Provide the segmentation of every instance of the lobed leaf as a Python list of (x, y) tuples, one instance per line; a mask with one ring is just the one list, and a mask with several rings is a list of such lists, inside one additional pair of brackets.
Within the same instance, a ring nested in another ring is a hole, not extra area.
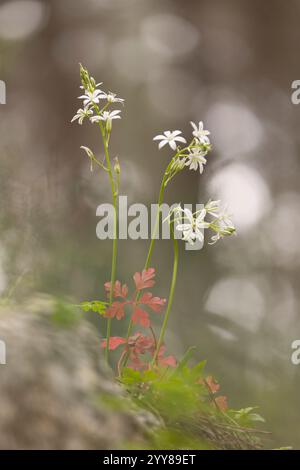
[(150, 288), (154, 286), (155, 282), (153, 279), (154, 279), (155, 275), (155, 269), (153, 268), (148, 268), (150, 269), (143, 270), (142, 273), (136, 272), (133, 277), (135, 283), (136, 289), (138, 291), (146, 288)]

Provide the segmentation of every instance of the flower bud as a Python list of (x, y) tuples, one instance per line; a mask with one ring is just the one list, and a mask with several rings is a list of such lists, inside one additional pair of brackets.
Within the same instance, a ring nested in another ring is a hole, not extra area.
[(118, 176), (121, 172), (121, 169), (118, 157), (115, 157), (114, 160), (114, 171)]
[(110, 134), (112, 129), (112, 121), (109, 117), (106, 121), (106, 129), (108, 134)]
[(80, 64), (80, 76), (82, 84), (84, 88), (84, 89), (88, 90), (89, 89), (90, 81), (88, 70)]

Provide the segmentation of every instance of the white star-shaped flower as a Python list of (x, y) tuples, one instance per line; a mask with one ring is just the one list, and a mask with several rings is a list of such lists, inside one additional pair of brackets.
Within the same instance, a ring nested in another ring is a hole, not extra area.
[(209, 144), (210, 142), (208, 135), (210, 135), (210, 133), (208, 130), (204, 130), (204, 125), (202, 121), (199, 122), (198, 126), (193, 122), (192, 121), (190, 122), (193, 129), (194, 129), (192, 133), (194, 137), (196, 137), (199, 141), (201, 143), (205, 144)]
[(85, 94), (80, 96), (79, 95), (79, 99), (83, 99), (83, 103), (85, 107), (88, 106), (96, 104), (100, 103), (99, 102), (99, 97), (103, 92), (100, 90), (96, 90), (96, 89), (93, 91), (85, 91)]
[(107, 100), (108, 103), (114, 103), (118, 102), (120, 103), (124, 103), (125, 100), (121, 98), (117, 97), (117, 96), (115, 93), (109, 92), (108, 93), (102, 92), (100, 96), (99, 94), (99, 99), (103, 99)]
[(109, 112), (110, 111), (105, 111), (100, 115), (94, 116), (90, 118), (90, 119), (92, 123), (102, 121), (110, 122), (114, 119), (121, 119), (121, 116), (119, 116), (119, 113), (121, 113), (121, 110), (116, 110)]
[(217, 214), (220, 210), (220, 200), (211, 200), (211, 198), (205, 206), (206, 211), (211, 215), (216, 216), (216, 212)]
[(205, 153), (197, 148), (192, 148), (190, 153), (187, 157), (185, 164), (185, 166), (188, 166), (190, 170), (195, 170), (196, 172), (199, 166), (200, 175), (201, 174), (202, 174), (204, 169), (204, 165), (205, 165), (207, 161), (204, 157)]
[(217, 232), (211, 238), (211, 242), (208, 243), (211, 245), (212, 245), (216, 243), (219, 240), (225, 237), (226, 236), (230, 236), (234, 234), (236, 234), (236, 230), (234, 226), (233, 225), (231, 226), (223, 226), (223, 228), (219, 227), (217, 231), (214, 229)]
[[(203, 229), (208, 228), (209, 224), (204, 219), (206, 215), (206, 210), (202, 209), (196, 217), (192, 213), (189, 209), (181, 209), (181, 211), (184, 215), (183, 219), (186, 219), (186, 222), (182, 224), (178, 224), (175, 228), (179, 231), (182, 231), (183, 235), (183, 240), (193, 245), (196, 239), (200, 240), (201, 242), (204, 240)], [(179, 208), (177, 208), (178, 213)]]
[(166, 145), (169, 144), (170, 147), (175, 151), (177, 147), (176, 141), (177, 142), (187, 143), (184, 137), (183, 137), (179, 135), (183, 133), (179, 130), (174, 130), (176, 131), (165, 131), (162, 135), (158, 135), (153, 138), (154, 141), (159, 140), (161, 141), (158, 146), (160, 150), (162, 148)]
[(231, 219), (232, 215), (232, 214), (228, 212), (228, 206), (226, 205), (221, 209), (219, 209), (219, 212), (215, 212), (211, 211), (210, 213), (219, 221), (217, 222), (222, 222), (223, 225), (227, 227), (233, 226), (233, 223)]
[(76, 120), (78, 120), (78, 124), (82, 125), (85, 118), (89, 118), (93, 113), (88, 109), (84, 108), (86, 109), (78, 109), (77, 112), (72, 119), (71, 122), (73, 122)]

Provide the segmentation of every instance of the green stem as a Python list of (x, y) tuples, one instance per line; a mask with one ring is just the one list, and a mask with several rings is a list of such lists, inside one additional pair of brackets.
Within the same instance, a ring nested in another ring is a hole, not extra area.
[(178, 267), (178, 242), (175, 237), (172, 229), (173, 244), (174, 252), (173, 271), (172, 278), (169, 295), (167, 308), (159, 337), (154, 355), (152, 361), (152, 366), (155, 365), (161, 346), (162, 346), (170, 314), (174, 296), (176, 284), (177, 275)]
[[(117, 193), (114, 180), (110, 158), (109, 154), (108, 145), (109, 136), (106, 136), (106, 133), (102, 123), (100, 121), (99, 124), (103, 141), (106, 162), (111, 188), (113, 203), (114, 210), (113, 237), (113, 249), (112, 253), (111, 274), (111, 278), (110, 283), (111, 287), (109, 297), (109, 305), (111, 305), (113, 300), (113, 287), (115, 283), (116, 273), (117, 249), (117, 231), (118, 227), (117, 210)], [(106, 344), (105, 355), (105, 359), (108, 364), (109, 362), (109, 344), (111, 333), (111, 325), (112, 319), (108, 317), (107, 324)]]
[[(160, 211), (161, 206), (163, 202), (165, 187), (165, 177), (164, 177), (161, 184), (159, 195), (158, 204), (158, 208), (155, 222), (152, 234), (148, 252), (145, 264), (143, 269), (145, 270), (149, 268), (151, 261), (152, 257), (156, 234), (159, 227)], [(133, 323), (132, 320), (130, 320), (127, 332), (127, 337), (126, 335), (127, 341), (131, 333), (133, 327)], [(138, 300), (140, 296), (140, 292), (138, 292), (136, 296), (135, 301), (137, 301)], [(125, 362), (124, 364), (124, 368), (126, 366)]]
[[(163, 202), (165, 190), (168, 182), (168, 173), (174, 160), (175, 160), (181, 151), (178, 151), (168, 165), (166, 169), (161, 183), (158, 201), (158, 208), (155, 222), (152, 234), (148, 252), (145, 264), (143, 269), (145, 270), (149, 268), (151, 262), (157, 231), (159, 227), (160, 214), (160, 210)], [(131, 334), (133, 327), (133, 323), (131, 319), (128, 326), (126, 338), (128, 340)], [(126, 367), (129, 357), (124, 359), (123, 367)], [(135, 301), (139, 301), (138, 300), (140, 296), (140, 292), (135, 296)]]

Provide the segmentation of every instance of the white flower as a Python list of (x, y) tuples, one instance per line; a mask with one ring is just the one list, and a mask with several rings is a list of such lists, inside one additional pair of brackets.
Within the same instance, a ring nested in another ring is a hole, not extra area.
[(231, 219), (232, 215), (232, 214), (228, 212), (228, 206), (226, 205), (222, 208), (224, 209), (219, 209), (219, 212), (215, 212), (211, 211), (210, 213), (219, 221), (217, 222), (222, 222), (222, 224), (226, 227), (234, 226), (233, 225), (233, 223)]
[(228, 226), (221, 228), (221, 226), (218, 228), (213, 230), (216, 230), (216, 234), (211, 237), (211, 242), (208, 243), (211, 245), (212, 245), (216, 243), (219, 240), (225, 237), (225, 236), (229, 236), (233, 234), (236, 234), (236, 230), (234, 226)]
[(205, 165), (207, 161), (205, 157), (203, 156), (207, 153), (197, 148), (192, 148), (190, 153), (187, 157), (185, 165), (189, 167), (190, 170), (195, 170), (196, 172), (199, 166), (200, 175), (201, 173), (202, 175), (204, 169), (204, 165)]
[(211, 238), (210, 244), (215, 244), (219, 240), (225, 237), (237, 233), (233, 223), (231, 219), (231, 214), (229, 214), (226, 206), (221, 210), (219, 206), (220, 201), (209, 201), (208, 205), (205, 207), (209, 206), (209, 212), (215, 219), (210, 225), (211, 229), (216, 233)]
[(88, 106), (92, 105), (100, 103), (99, 102), (99, 95), (103, 94), (102, 93), (102, 91), (100, 90), (89, 91), (85, 90), (85, 94), (80, 96), (79, 99), (83, 99), (83, 102), (84, 106)]
[(186, 141), (184, 137), (180, 136), (182, 132), (178, 130), (174, 130), (176, 131), (165, 131), (163, 135), (158, 135), (153, 138), (154, 141), (158, 140), (162, 141), (159, 144), (159, 150), (167, 144), (169, 144), (171, 148), (175, 151), (177, 146), (175, 141), (186, 143)]
[(85, 108), (86, 109), (78, 109), (77, 112), (72, 119), (71, 122), (73, 122), (78, 119), (78, 122), (81, 126), (82, 124), (84, 119), (90, 117), (93, 113), (89, 109)]
[(216, 216), (216, 212), (220, 211), (220, 200), (211, 200), (211, 198), (205, 206), (206, 211), (211, 215)]
[(210, 142), (209, 138), (206, 136), (210, 135), (210, 132), (208, 130), (204, 130), (204, 125), (202, 121), (200, 121), (198, 126), (193, 122), (192, 121), (190, 122), (193, 128), (194, 129), (192, 133), (194, 137), (196, 137), (199, 141), (201, 143), (205, 144), (209, 144)]
[(92, 150), (85, 146), (81, 146), (80, 148), (84, 150), (89, 158), (95, 158), (94, 156), (94, 152), (93, 154)]
[(81, 146), (80, 148), (84, 150), (89, 158), (90, 158), (90, 171), (93, 172), (93, 160), (95, 160), (95, 157), (93, 152), (92, 151), (92, 150), (85, 146)]
[(99, 99), (105, 99), (109, 102), (107, 103), (114, 103), (118, 102), (120, 103), (124, 103), (125, 100), (121, 98), (118, 98), (117, 95), (111, 92), (108, 93), (102, 92), (100, 96), (99, 94)]
[(220, 232), (217, 233), (211, 237), (211, 241), (207, 244), (211, 245), (215, 244), (218, 240), (222, 238)]
[(182, 231), (183, 235), (183, 240), (193, 245), (196, 239), (200, 240), (201, 242), (204, 240), (203, 229), (208, 228), (209, 225), (204, 219), (206, 215), (206, 210), (203, 208), (195, 218), (192, 212), (188, 209), (182, 209), (178, 206), (177, 213), (181, 211), (184, 215), (184, 219), (188, 221), (182, 224), (178, 224), (176, 227), (177, 230)]
[(116, 110), (109, 112), (110, 111), (105, 111), (100, 115), (91, 117), (90, 119), (92, 123), (102, 121), (110, 122), (114, 119), (121, 119), (121, 116), (119, 116), (119, 113), (121, 113), (121, 110)]

